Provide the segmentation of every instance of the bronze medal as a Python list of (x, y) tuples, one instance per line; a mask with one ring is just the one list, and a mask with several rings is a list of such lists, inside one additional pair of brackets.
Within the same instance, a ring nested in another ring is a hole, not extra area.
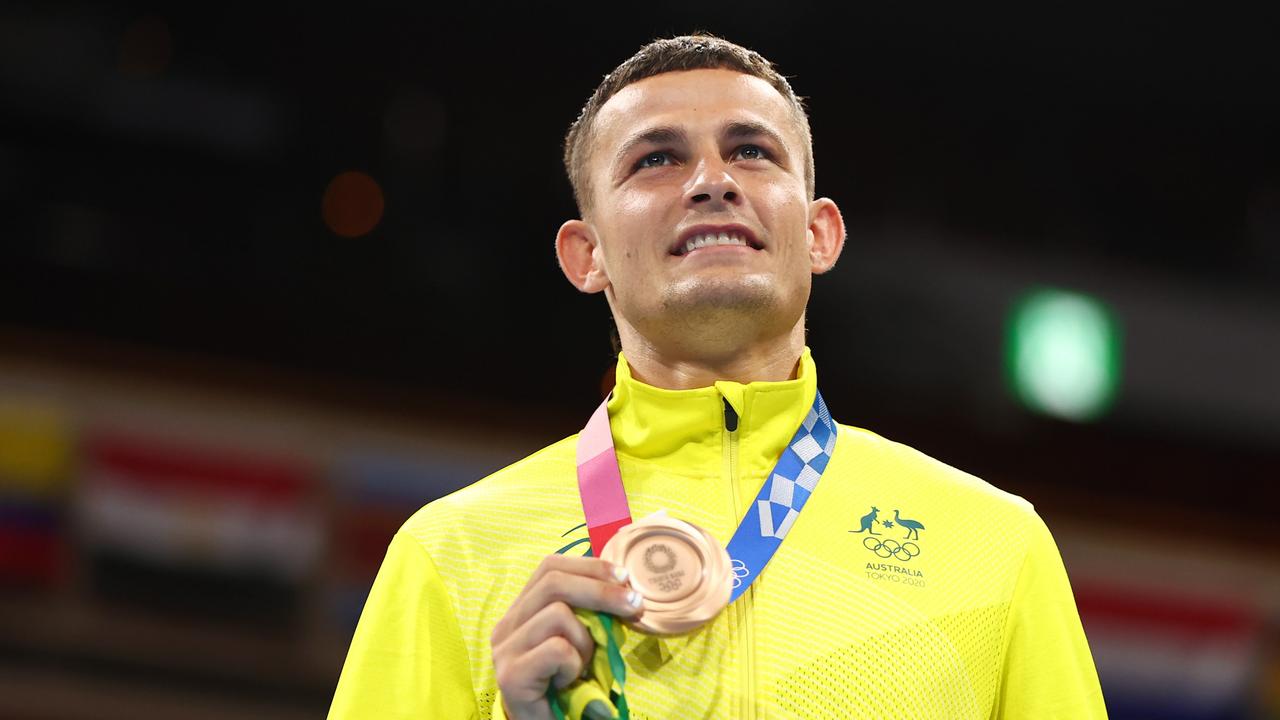
[(637, 630), (653, 634), (670, 635), (688, 632), (713, 619), (728, 603), (732, 587), (731, 561), (725, 548), (707, 532), (689, 523), (672, 518), (660, 511), (620, 529), (608, 543), (601, 554), (602, 559), (627, 568), (630, 575), (630, 585), (645, 597), (645, 610), (642, 618), (629, 624)]

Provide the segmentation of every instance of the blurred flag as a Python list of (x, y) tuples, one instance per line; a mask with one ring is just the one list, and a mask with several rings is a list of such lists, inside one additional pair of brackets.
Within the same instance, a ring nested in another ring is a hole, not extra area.
[(1214, 599), (1143, 587), (1078, 584), (1075, 593), (1112, 720), (1243, 720), (1258, 717), (1251, 708), (1262, 659), (1262, 629), (1266, 618), (1261, 607), (1227, 593)]
[[(97, 588), (108, 590), (120, 579), (119, 587), (136, 588), (156, 587), (153, 599), (169, 601), (180, 596), (202, 606), (213, 603), (263, 615), (273, 605), (292, 605), (297, 599), (296, 589), (315, 572), (324, 535), (311, 466), (298, 458), (178, 442), (161, 438), (96, 431), (87, 440), (83, 489), (79, 496), (80, 533), (94, 563)], [(277, 608), (287, 616), (293, 607)]]
[(68, 554), (66, 511), (66, 492), (70, 477), (74, 439), (66, 413), (57, 405), (40, 401), (0, 398), (0, 584), (7, 586), (45, 587), (57, 584), (67, 574)]

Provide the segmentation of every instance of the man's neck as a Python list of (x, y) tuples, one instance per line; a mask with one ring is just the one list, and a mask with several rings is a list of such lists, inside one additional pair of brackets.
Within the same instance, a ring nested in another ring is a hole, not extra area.
[(718, 381), (725, 380), (747, 383), (755, 381), (781, 381), (793, 378), (804, 347), (803, 321), (793, 331), (780, 337), (747, 344), (730, 352), (719, 352), (713, 355), (685, 349), (673, 350), (648, 341), (638, 334), (624, 333), (621, 338), (625, 355), (633, 376), (644, 383), (661, 388), (677, 390), (707, 387)]

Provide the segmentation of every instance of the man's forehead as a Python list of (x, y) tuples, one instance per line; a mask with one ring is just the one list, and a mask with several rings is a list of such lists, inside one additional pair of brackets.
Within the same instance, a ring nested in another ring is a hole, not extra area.
[(769, 125), (794, 141), (798, 141), (791, 106), (774, 87), (761, 78), (727, 69), (701, 69), (664, 73), (640, 80), (621, 89), (603, 105), (596, 119), (596, 148), (605, 160), (631, 134), (655, 124), (692, 124), (716, 127), (729, 122), (749, 119)]

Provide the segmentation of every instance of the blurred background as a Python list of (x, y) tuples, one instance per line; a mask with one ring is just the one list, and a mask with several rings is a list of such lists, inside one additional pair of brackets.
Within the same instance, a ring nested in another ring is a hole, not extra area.
[(0, 4), (0, 716), (19, 718), (295, 718), (323, 716), (365, 595), (392, 533), (417, 507), (578, 429), (599, 399), (612, 359), (605, 302), (576, 293), (558, 272), (551, 247), (557, 225), (576, 214), (560, 164), (561, 136), (600, 77), (650, 38), (706, 29), (763, 52), (810, 100), (819, 192), (840, 202), (851, 232), (840, 266), (816, 281), (808, 324), (825, 394), (838, 419), (907, 443), (1034, 502), (1059, 539), (1114, 719), (1280, 718), (1280, 176), (1280, 56), (1276, 13), (1031, 10), (873, 5), (839, 12), (805, 1), (701, 8), (660, 0), (640, 6), (452, 7), (377, 1), (327, 10), (316, 4)]

